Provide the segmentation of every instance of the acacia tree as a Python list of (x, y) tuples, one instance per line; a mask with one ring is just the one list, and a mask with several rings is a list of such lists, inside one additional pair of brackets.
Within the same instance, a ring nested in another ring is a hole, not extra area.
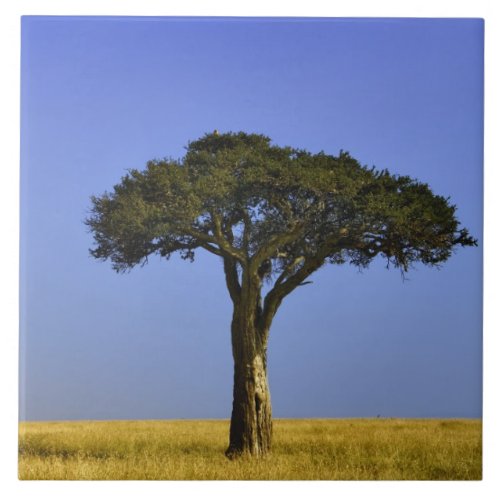
[[(92, 198), (92, 210), (86, 222), (93, 234), (96, 246), (89, 251), (94, 258), (111, 261), (116, 271), (123, 272), (147, 261), (148, 256), (156, 254), (167, 259), (177, 251), (183, 259), (192, 261), (198, 249), (207, 251), (221, 258), (227, 287), (233, 306), (231, 333), (234, 368), (233, 404), (227, 457), (242, 455), (263, 456), (270, 450), (272, 433), (271, 406), (266, 367), (266, 353), (271, 324), (284, 298), (298, 287), (307, 283), (307, 278), (326, 263), (366, 267), (378, 255), (385, 257), (387, 264), (406, 272), (415, 261), (434, 267), (449, 259), (455, 246), (476, 246), (475, 241), (456, 219), (454, 206), (446, 198), (433, 194), (428, 186), (413, 179), (363, 167), (347, 153), (342, 152), (337, 156), (272, 145), (269, 138), (262, 135), (239, 133), (219, 134), (215, 132), (190, 143), (182, 160), (156, 160), (148, 162), (145, 171), (131, 170), (111, 192)], [(266, 282), (268, 292), (264, 297), (262, 291)]]

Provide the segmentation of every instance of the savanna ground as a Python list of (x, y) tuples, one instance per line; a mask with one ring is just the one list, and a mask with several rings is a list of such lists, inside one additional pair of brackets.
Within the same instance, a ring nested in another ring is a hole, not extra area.
[(107, 480), (111, 479), (180, 480), (290, 480), (480, 480), (482, 476), (482, 425), (480, 420), (397, 419), (274, 420), (273, 454), (262, 460), (227, 460), (224, 455), (228, 440), (228, 421), (97, 421), (21, 423), (19, 443), (19, 479), (58, 479)]

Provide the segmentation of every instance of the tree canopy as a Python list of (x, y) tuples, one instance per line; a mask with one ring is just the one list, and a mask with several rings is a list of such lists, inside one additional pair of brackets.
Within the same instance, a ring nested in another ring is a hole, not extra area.
[(110, 259), (115, 270), (124, 271), (145, 262), (152, 253), (168, 258), (177, 251), (185, 259), (193, 260), (199, 248), (233, 261), (239, 269), (250, 266), (258, 270), (263, 278), (275, 280), (276, 286), (295, 287), (324, 263), (340, 264), (347, 263), (365, 267), (378, 255), (384, 256), (389, 264), (406, 272), (415, 261), (434, 266), (449, 259), (455, 245), (476, 245), (475, 241), (455, 218), (456, 207), (446, 198), (433, 194), (428, 185), (406, 176), (391, 175), (387, 170), (363, 167), (345, 151), (338, 156), (273, 145), (267, 136), (241, 133), (212, 133), (188, 144), (186, 155), (181, 160), (165, 159), (148, 161), (145, 171), (130, 170), (114, 188), (113, 192), (92, 198), (92, 211), (86, 222), (93, 232), (96, 246), (90, 253), (98, 259)]

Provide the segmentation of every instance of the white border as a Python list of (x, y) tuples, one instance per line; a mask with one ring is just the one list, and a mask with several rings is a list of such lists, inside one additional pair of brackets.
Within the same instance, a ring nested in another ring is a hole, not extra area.
[[(230, 0), (186, 0), (182, 1), (148, 0), (21, 0), (1, 2), (0, 23), (2, 78), (3, 87), (0, 98), (3, 163), (0, 176), (1, 251), (2, 347), (0, 351), (2, 420), (0, 424), (2, 449), (0, 471), (3, 492), (10, 488), (9, 498), (62, 498), (87, 499), (89, 494), (118, 495), (122, 498), (135, 498), (139, 494), (155, 498), (166, 493), (195, 494), (205, 497), (246, 499), (265, 492), (266, 497), (280, 492), (318, 498), (329, 497), (333, 494), (388, 499), (420, 499), (424, 495), (449, 496), (454, 499), (493, 498), (493, 491), (500, 491), (498, 476), (498, 451), (500, 447), (498, 391), (494, 380), (500, 380), (498, 369), (500, 352), (497, 328), (495, 285), (498, 281), (498, 268), (494, 253), (498, 247), (498, 237), (494, 230), (498, 225), (498, 196), (495, 192), (498, 182), (499, 157), (498, 153), (499, 97), (498, 55), (500, 23), (492, 2), (485, 0), (420, 0), (416, 2), (402, 2), (398, 0), (354, 0), (343, 2), (254, 0), (242, 5)], [(484, 479), (480, 482), (334, 482), (248, 482), (244, 484), (229, 482), (72, 482), (17, 482), (17, 381), (18, 333), (19, 149), (19, 93), (20, 15), (34, 15), (208, 16), (353, 17), (464, 17), (485, 18), (486, 24), (485, 203), (485, 221), (486, 237), (485, 262), (484, 425)]]

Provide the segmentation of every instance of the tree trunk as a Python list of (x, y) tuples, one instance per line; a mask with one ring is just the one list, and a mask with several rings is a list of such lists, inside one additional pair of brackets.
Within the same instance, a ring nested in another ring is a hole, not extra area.
[(234, 363), (233, 409), (231, 417), (229, 446), (225, 455), (232, 459), (242, 455), (257, 457), (265, 456), (270, 450), (272, 431), (271, 406), (267, 375), (266, 356), (267, 332), (262, 332), (255, 326), (254, 315), (243, 315), (235, 310), (232, 326), (232, 340)]

